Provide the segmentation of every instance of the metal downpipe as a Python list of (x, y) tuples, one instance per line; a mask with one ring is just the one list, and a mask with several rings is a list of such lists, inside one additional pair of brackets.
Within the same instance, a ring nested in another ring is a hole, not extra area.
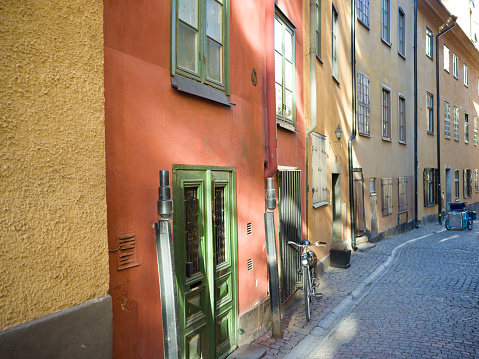
[(311, 133), (315, 130), (317, 123), (316, 94), (316, 39), (315, 35), (316, 27), (316, 0), (310, 0), (310, 49), (309, 53), (310, 61), (310, 113), (311, 121), (309, 126), (306, 130), (306, 177), (305, 175), (306, 183), (306, 239), (310, 238), (309, 237), (309, 166), (309, 140)]
[(418, 228), (418, 187), (417, 178), (418, 174), (417, 172), (418, 168), (417, 153), (417, 136), (418, 138), (417, 129), (417, 107), (417, 103), (418, 99), (417, 92), (418, 87), (417, 80), (417, 0), (414, 0), (414, 177), (415, 205), (415, 212), (414, 223), (416, 228)]
[(355, 36), (356, 14), (356, 4), (355, 0), (351, 0), (351, 53), (352, 75), (352, 135), (348, 141), (348, 156), (349, 178), (349, 190), (350, 212), (351, 234), (351, 246), (353, 250), (357, 250), (355, 227), (355, 215), (354, 192), (354, 181), (353, 154), (352, 149), (353, 141), (356, 137), (356, 51)]

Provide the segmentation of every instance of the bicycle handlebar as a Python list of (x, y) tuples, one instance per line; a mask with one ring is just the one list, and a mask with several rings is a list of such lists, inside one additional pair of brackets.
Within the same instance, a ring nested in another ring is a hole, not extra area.
[(287, 244), (289, 245), (293, 245), (300, 248), (309, 247), (311, 246), (326, 247), (326, 242), (322, 241), (318, 241), (308, 244), (302, 245), (292, 241), (288, 241)]

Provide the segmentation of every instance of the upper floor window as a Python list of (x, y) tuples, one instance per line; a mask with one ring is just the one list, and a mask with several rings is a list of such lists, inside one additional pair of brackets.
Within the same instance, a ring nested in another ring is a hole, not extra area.
[(321, 7), (322, 3), (321, 0), (320, 0), (316, 2), (316, 27), (315, 31), (316, 43), (316, 54), (320, 60), (322, 57), (322, 30), (321, 32), (322, 26), (322, 11)]
[(434, 112), (433, 95), (429, 93), (427, 93), (427, 122), (427, 132), (431, 134), (434, 134)]
[(338, 34), (339, 36), (338, 29), (339, 15), (337, 10), (333, 3), (332, 8), (332, 76), (339, 82), (338, 56)]
[[(181, 90), (214, 100), (227, 101), (223, 95), (229, 94), (229, 64), (227, 60), (229, 56), (229, 41), (228, 37), (229, 29), (228, 0), (199, 0), (195, 1), (185, 0), (173, 0), (172, 7), (175, 22), (172, 31), (172, 49), (171, 53), (173, 65), (172, 69), (175, 87)], [(196, 84), (205, 85), (211, 89), (204, 90)], [(223, 94), (212, 91), (212, 88)]]
[(468, 86), (469, 82), (468, 75), (468, 67), (465, 63), (464, 65), (464, 85), (467, 86)]
[(469, 143), (469, 126), (468, 115), (469, 114), (465, 113), (464, 131), (464, 139), (465, 143)]
[(475, 169), (474, 174), (474, 182), (475, 192), (479, 192), (479, 188), (478, 173), (478, 169)]
[(454, 108), (454, 140), (459, 141), (459, 110), (455, 105)]
[(445, 136), (446, 138), (450, 138), (450, 104), (447, 102), (445, 102), (444, 116), (445, 118), (445, 127), (444, 125), (445, 131)]
[(405, 97), (401, 95), (399, 95), (399, 141), (403, 143), (407, 142), (406, 141), (406, 116)]
[(381, 0), (381, 39), (387, 43), (389, 46), (390, 44), (390, 0)]
[(276, 102), (276, 116), (278, 121), (286, 123), (295, 126), (295, 90), (294, 82), (295, 82), (294, 39), (295, 35), (293, 25), (286, 19), (278, 14), (275, 15), (274, 35), (275, 61), (275, 80)]
[(405, 57), (406, 54), (405, 49), (406, 49), (405, 44), (405, 13), (403, 9), (399, 6), (398, 15), (398, 52), (401, 56)]
[(456, 78), (458, 78), (458, 57), (454, 52), (453, 54), (453, 76)]
[(357, 70), (357, 90), (358, 112), (358, 126), (359, 134), (369, 136), (370, 134), (370, 126), (369, 122), (370, 112), (370, 102), (369, 77), (363, 73)]
[(433, 35), (432, 31), (428, 28), (426, 26), (426, 53), (428, 57), (433, 58)]
[(390, 89), (387, 88), (383, 86), (382, 89), (382, 129), (383, 127), (382, 134), (382, 138), (388, 140), (392, 139), (391, 138), (391, 108), (390, 93)]
[(477, 146), (478, 146), (478, 123), (477, 118), (478, 117), (474, 116), (474, 145)]
[(366, 26), (369, 27), (369, 0), (357, 0), (357, 16), (358, 20)]
[(445, 69), (448, 73), (450, 70), (450, 56), (449, 49), (445, 44), (444, 46), (444, 71)]

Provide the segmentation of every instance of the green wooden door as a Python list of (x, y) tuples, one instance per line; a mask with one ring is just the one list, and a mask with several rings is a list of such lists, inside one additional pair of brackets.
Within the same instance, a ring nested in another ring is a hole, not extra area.
[(182, 358), (224, 358), (237, 346), (237, 280), (235, 170), (224, 168), (212, 168), (185, 166), (173, 166), (174, 234), (174, 248), (178, 293), (180, 338)]

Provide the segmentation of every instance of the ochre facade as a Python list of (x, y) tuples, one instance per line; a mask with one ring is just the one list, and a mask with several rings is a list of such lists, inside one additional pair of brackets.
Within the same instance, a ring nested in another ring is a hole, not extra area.
[(107, 246), (103, 74), (103, 7), (101, 2), (82, 1), (42, 2), (16, 2), (9, 1), (1, 3), (0, 14), (2, 39), (0, 47), (1, 68), (0, 169), (1, 206), (0, 227), (1, 234), (0, 245), (0, 329), (6, 329), (85, 302), (106, 295), (109, 283)]

